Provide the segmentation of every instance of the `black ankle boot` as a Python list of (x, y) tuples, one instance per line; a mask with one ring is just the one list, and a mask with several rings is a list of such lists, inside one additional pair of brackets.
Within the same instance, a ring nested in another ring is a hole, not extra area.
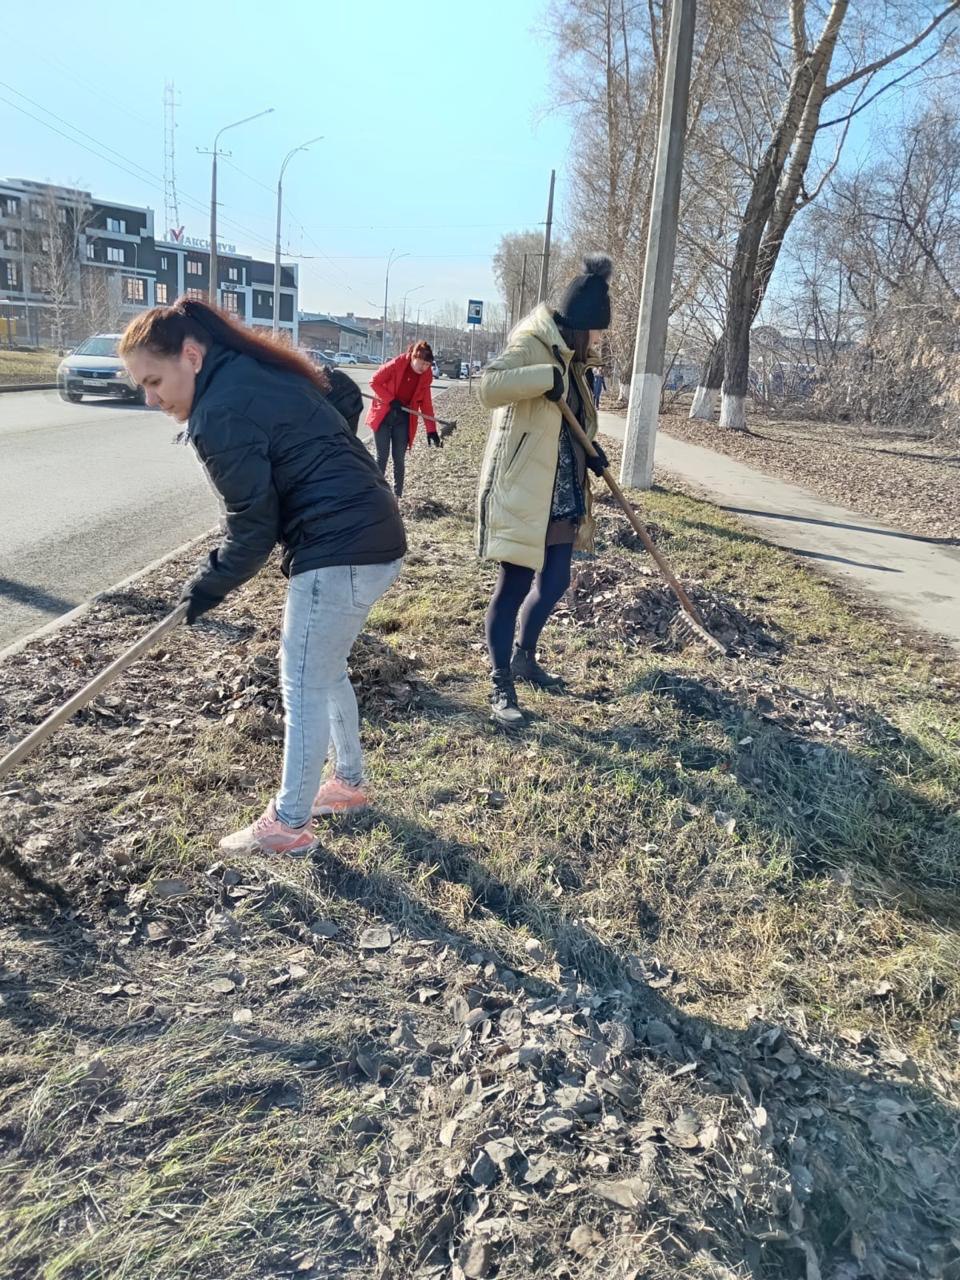
[(531, 649), (525, 649), (519, 645), (515, 647), (511, 663), (511, 674), (515, 680), (522, 680), (542, 688), (555, 688), (562, 684), (562, 677), (549, 673), (537, 662), (535, 650)]
[(490, 698), (492, 719), (506, 727), (518, 727), (526, 722), (526, 718), (518, 705), (514, 682), (508, 669), (495, 669), (492, 673), (492, 689)]

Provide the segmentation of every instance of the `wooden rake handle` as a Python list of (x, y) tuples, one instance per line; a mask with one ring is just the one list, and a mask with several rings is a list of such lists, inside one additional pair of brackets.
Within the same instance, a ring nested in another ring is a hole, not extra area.
[(122, 672), (153, 646), (165, 635), (186, 618), (188, 607), (185, 601), (175, 609), (125, 651), (106, 668), (36, 727), (7, 754), (0, 759), (0, 780), (8, 774), (78, 711), (116, 680)]
[[(449, 420), (433, 416), (407, 406), (401, 406), (402, 410), (410, 414), (420, 415), (424, 420), (434, 422), (448, 429), (447, 434), (457, 427), (457, 420)], [(366, 392), (361, 392), (361, 396), (365, 399), (376, 402), (383, 402), (382, 398)]]
[[(602, 473), (603, 478), (645, 548), (657, 565), (698, 635), (725, 655), (727, 651), (723, 645), (706, 630), (702, 617), (686, 591), (673, 572), (671, 566), (655, 543), (616, 479), (607, 466)], [(588, 457), (597, 457), (597, 452), (567, 403), (561, 399), (556, 402), (572, 435), (584, 449)]]

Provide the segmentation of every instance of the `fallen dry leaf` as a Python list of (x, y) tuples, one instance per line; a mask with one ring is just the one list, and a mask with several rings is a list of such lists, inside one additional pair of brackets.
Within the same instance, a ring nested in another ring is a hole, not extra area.
[(581, 1256), (587, 1256), (594, 1252), (598, 1244), (602, 1243), (603, 1238), (595, 1228), (586, 1224), (581, 1224), (572, 1231), (567, 1243), (572, 1250)]
[(360, 949), (375, 951), (386, 951), (393, 945), (394, 939), (392, 931), (388, 926), (372, 926), (363, 930), (360, 936), (359, 943)]
[(650, 1197), (652, 1189), (651, 1184), (647, 1179), (638, 1176), (615, 1181), (602, 1182), (594, 1184), (593, 1190), (606, 1202), (620, 1209), (633, 1211), (646, 1205)]
[(457, 1258), (460, 1267), (467, 1280), (483, 1280), (489, 1273), (492, 1261), (492, 1248), (486, 1241), (468, 1240), (463, 1243), (458, 1251)]

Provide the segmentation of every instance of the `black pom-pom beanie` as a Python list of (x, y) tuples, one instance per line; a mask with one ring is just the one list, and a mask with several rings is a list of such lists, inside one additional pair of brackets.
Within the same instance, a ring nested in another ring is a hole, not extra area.
[(606, 330), (611, 323), (611, 310), (609, 294), (609, 283), (613, 268), (612, 260), (604, 254), (592, 254), (585, 257), (583, 263), (584, 271), (570, 282), (563, 295), (557, 311), (557, 320), (561, 326), (570, 330)]

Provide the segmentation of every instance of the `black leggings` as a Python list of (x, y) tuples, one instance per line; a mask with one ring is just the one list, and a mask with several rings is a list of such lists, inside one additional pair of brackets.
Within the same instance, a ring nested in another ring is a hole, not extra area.
[(543, 569), (537, 575), (529, 568), (505, 562), (501, 562), (499, 575), (486, 616), (486, 637), (492, 665), (495, 670), (504, 670), (510, 664), (518, 615), (520, 619), (519, 646), (534, 651), (542, 630), (554, 608), (569, 587), (571, 574), (572, 543), (547, 546)]
[(401, 497), (404, 485), (406, 454), (409, 442), (408, 415), (401, 411), (391, 410), (379, 427), (374, 433), (378, 465), (382, 473), (386, 474), (387, 463), (392, 449), (394, 490), (397, 497)]

